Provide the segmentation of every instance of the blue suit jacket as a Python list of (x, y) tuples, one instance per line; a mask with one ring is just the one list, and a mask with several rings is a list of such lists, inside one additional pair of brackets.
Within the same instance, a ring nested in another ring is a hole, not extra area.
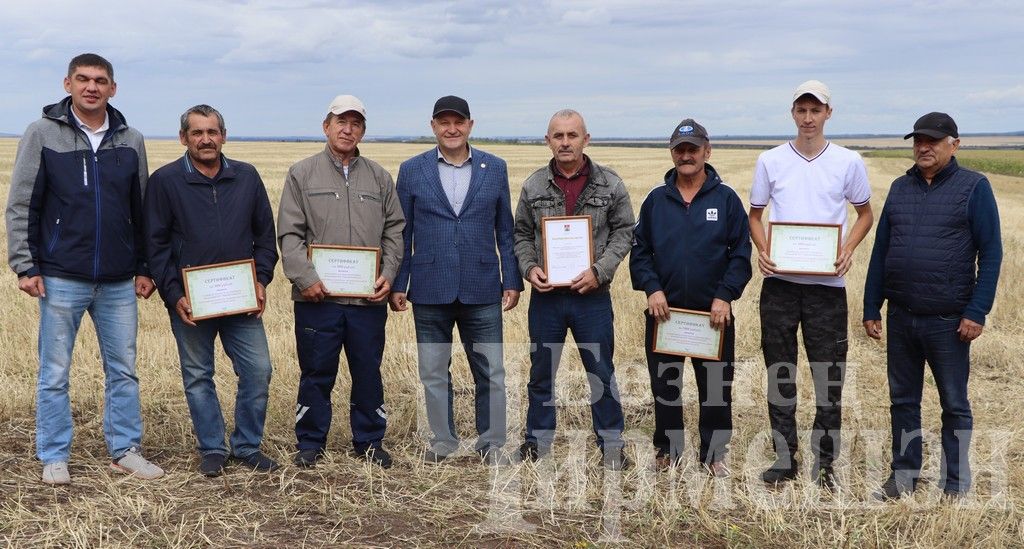
[(425, 304), (449, 304), (457, 300), (465, 304), (500, 303), (503, 289), (523, 290), (523, 284), (513, 250), (513, 221), (506, 164), (502, 159), (478, 149), (472, 148), (472, 176), (462, 211), (456, 216), (443, 190), (438, 171), (437, 149), (433, 148), (402, 163), (398, 174), (396, 189), (407, 221), (403, 232), (405, 251), (392, 291), (407, 292), (410, 302)]

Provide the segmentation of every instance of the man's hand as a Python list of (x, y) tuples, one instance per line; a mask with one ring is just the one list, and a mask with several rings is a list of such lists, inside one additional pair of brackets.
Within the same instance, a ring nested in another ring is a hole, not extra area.
[(248, 315), (253, 315), (257, 318), (261, 318), (265, 310), (266, 306), (266, 295), (265, 288), (262, 284), (257, 282), (255, 288), (256, 292), (256, 296), (259, 308), (258, 312), (250, 313)]
[(547, 283), (547, 277), (543, 270), (538, 266), (534, 266), (529, 273), (527, 279), (535, 290), (542, 292), (546, 292), (551, 290), (553, 286)]
[(175, 308), (176, 312), (181, 320), (186, 324), (193, 327), (197, 326), (194, 321), (191, 320), (191, 309), (190, 304), (187, 298), (183, 296), (177, 301)]
[(519, 300), (520, 292), (517, 290), (507, 289), (509, 290), (504, 290), (502, 300), (502, 311), (508, 311), (512, 309), (517, 305)]
[(714, 298), (711, 307), (710, 325), (716, 330), (720, 331), (725, 329), (731, 322), (731, 307), (730, 303), (720, 299)]
[(882, 336), (882, 324), (881, 320), (864, 320), (863, 324), (867, 336), (877, 340), (881, 340)]
[(572, 282), (570, 289), (581, 294), (585, 294), (599, 287), (599, 283), (593, 271), (591, 268), (587, 268), (571, 281)]
[(836, 276), (843, 276), (848, 272), (852, 265), (853, 257), (853, 250), (844, 247), (838, 257), (834, 265), (836, 268)]
[(379, 276), (375, 283), (375, 288), (376, 292), (367, 299), (372, 302), (378, 303), (386, 300), (390, 292), (391, 286), (390, 282), (383, 276)]
[(36, 276), (29, 276), (18, 278), (18, 288), (32, 297), (45, 297), (45, 289), (42, 277), (38, 275)]
[(775, 274), (777, 266), (775, 262), (770, 259), (769, 255), (765, 250), (758, 253), (758, 267), (761, 273), (766, 277)]
[(147, 299), (151, 296), (156, 288), (155, 284), (150, 277), (140, 275), (135, 277), (135, 292), (137, 297), (141, 297)]
[(648, 296), (648, 305), (647, 312), (654, 318), (656, 322), (666, 322), (669, 318), (669, 313), (667, 300), (663, 291), (659, 290)]
[(301, 295), (306, 301), (313, 302), (318, 302), (323, 301), (327, 294), (326, 288), (321, 281), (317, 281), (316, 283), (301, 291)]
[(408, 305), (405, 292), (392, 292), (390, 295), (389, 302), (391, 310), (396, 312), (408, 310)]
[(966, 342), (972, 341), (981, 335), (984, 326), (966, 318), (962, 318), (959, 326), (957, 332), (959, 334), (961, 341)]

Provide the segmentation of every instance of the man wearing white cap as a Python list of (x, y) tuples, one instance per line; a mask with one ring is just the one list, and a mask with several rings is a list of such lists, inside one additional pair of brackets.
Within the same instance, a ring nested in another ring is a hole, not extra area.
[[(823, 129), (832, 112), (830, 90), (824, 83), (810, 79), (794, 91), (791, 113), (798, 130), (796, 138), (759, 155), (750, 196), (749, 220), (752, 239), (758, 250), (758, 267), (765, 277), (760, 298), (762, 348), (768, 375), (768, 408), (777, 460), (761, 477), (765, 482), (772, 483), (794, 479), (797, 471), (796, 382), (797, 345), (796, 334), (800, 326), (815, 388), (816, 412), (810, 440), (815, 459), (812, 476), (822, 488), (833, 489), (835, 482), (832, 465), (840, 449), (841, 397), (847, 350), (847, 308), (844, 275), (850, 269), (853, 253), (871, 227), (873, 216), (870, 204), (870, 189), (862, 159), (857, 153), (827, 141)], [(768, 221), (842, 226), (840, 251), (830, 274), (780, 274), (778, 265), (770, 258), (763, 215), (765, 208), (769, 210)], [(847, 228), (847, 202), (853, 205), (857, 213), (855, 224)]]
[[(387, 469), (392, 463), (390, 455), (381, 447), (387, 420), (380, 369), (384, 346), (388, 295), (400, 264), (403, 247), (402, 233), (405, 222), (390, 174), (377, 163), (359, 155), (358, 144), (365, 133), (365, 108), (359, 99), (350, 95), (338, 95), (330, 104), (322, 127), (328, 142), (324, 150), (293, 165), (288, 172), (278, 213), (278, 238), (285, 275), (291, 281), (295, 315), (295, 331), (300, 374), (295, 427), (297, 442), (296, 466), (313, 467), (324, 453), (332, 415), (331, 396), (339, 365), (340, 351), (344, 348), (352, 380), (350, 414), (354, 454)], [(379, 274), (374, 283), (374, 293), (368, 297), (341, 297), (330, 295), (308, 256), (308, 247), (315, 244), (379, 248)]]

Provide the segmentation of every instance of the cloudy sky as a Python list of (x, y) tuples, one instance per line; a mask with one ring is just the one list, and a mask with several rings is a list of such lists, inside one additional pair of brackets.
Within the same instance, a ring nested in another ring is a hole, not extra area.
[(793, 127), (788, 112), (793, 87), (809, 78), (821, 79), (832, 87), (835, 113), (827, 128), (830, 133), (904, 133), (919, 115), (935, 109), (951, 113), (965, 132), (1024, 131), (1024, 9), (1019, 1), (863, 0), (857, 2), (788, 0), (731, 2), (727, 0), (396, 1), (178, 0), (174, 2), (40, 0), (22, 3), (4, 0), (0, 13), (0, 65), (7, 80), (0, 107), (0, 132), (20, 133), (45, 104), (60, 100), (66, 62), (77, 53), (94, 50), (113, 62), (119, 87), (113, 102), (146, 135), (174, 135), (179, 114), (195, 103), (210, 103), (224, 112), (230, 136), (318, 135), (324, 109), (334, 95), (347, 92), (361, 97), (368, 108), (368, 136), (427, 135), (431, 104), (440, 95), (457, 94), (469, 99), (477, 136), (542, 136), (550, 113), (567, 106), (583, 112), (593, 137), (661, 137), (683, 117), (695, 117), (714, 135), (789, 135)]

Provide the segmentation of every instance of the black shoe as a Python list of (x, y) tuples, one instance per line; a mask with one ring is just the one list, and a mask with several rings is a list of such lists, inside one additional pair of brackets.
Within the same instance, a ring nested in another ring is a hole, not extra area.
[(423, 458), (424, 463), (433, 464), (439, 464), (444, 461), (448, 458), (448, 454), (438, 452), (430, 448), (429, 448), (424, 451)]
[(607, 470), (614, 471), (620, 471), (628, 468), (632, 466), (631, 460), (627, 457), (623, 448), (607, 448), (602, 455), (602, 464)]
[(784, 459), (778, 459), (773, 465), (762, 473), (761, 477), (764, 482), (770, 484), (777, 484), (784, 481), (792, 480), (796, 477), (797, 469), (795, 462)]
[(477, 450), (483, 464), (492, 467), (501, 467), (511, 465), (511, 460), (507, 454), (499, 447), (489, 447)]
[(293, 459), (293, 462), (296, 466), (304, 468), (310, 468), (315, 467), (324, 456), (324, 452), (320, 449), (304, 449), (298, 451), (298, 452)]
[(387, 469), (391, 467), (393, 462), (390, 454), (381, 447), (371, 447), (362, 452), (355, 451), (354, 454), (358, 457), (363, 457), (368, 462), (379, 466), (384, 469)]
[(820, 467), (814, 480), (821, 489), (830, 492), (835, 492), (837, 485), (834, 469), (830, 466), (826, 467)]
[(943, 489), (943, 499), (950, 503), (962, 500), (967, 497), (967, 492), (965, 491), (954, 489)]
[(281, 468), (278, 463), (258, 450), (244, 457), (236, 456), (232, 456), (232, 460), (239, 462), (246, 466), (250, 467), (253, 471), (266, 472), (271, 472)]
[(904, 482), (900, 482), (894, 477), (889, 477), (878, 490), (872, 494), (875, 499), (881, 501), (890, 501), (898, 499), (905, 495), (913, 493), (916, 487), (915, 483), (911, 482), (909, 485)]
[(223, 472), (227, 456), (219, 453), (209, 453), (201, 456), (201, 460), (199, 466), (199, 472), (206, 477), (215, 477), (220, 476)]
[(535, 462), (548, 453), (546, 451), (542, 451), (536, 442), (526, 441), (519, 447), (519, 456), (520, 462)]

